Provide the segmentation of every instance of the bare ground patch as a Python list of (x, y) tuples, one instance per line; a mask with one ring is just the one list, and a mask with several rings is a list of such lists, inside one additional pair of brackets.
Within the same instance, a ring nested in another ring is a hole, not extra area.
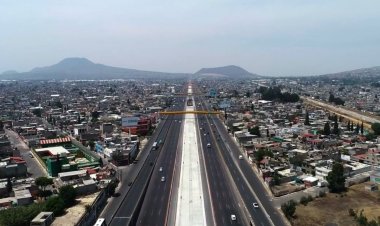
[(67, 209), (66, 208), (66, 212), (67, 213), (62, 216), (58, 217), (53, 221), (52, 226), (72, 226), (76, 224), (85, 212), (86, 210), (85, 206), (87, 205), (91, 205), (94, 201), (99, 193), (100, 192), (96, 192), (96, 193), (78, 198), (78, 200), (77, 198), (78, 204), (74, 206)]
[(333, 223), (336, 225), (342, 226), (357, 225), (352, 216), (349, 216), (348, 211), (351, 208), (358, 212), (362, 209), (364, 210), (363, 214), (367, 217), (368, 220), (377, 220), (380, 215), (380, 191), (372, 192), (366, 191), (364, 188), (365, 184), (359, 184), (351, 187), (349, 189), (344, 195), (327, 193), (326, 197), (318, 198), (310, 203), (306, 206), (299, 204), (296, 211), (296, 217), (293, 221), (294, 225), (298, 226), (311, 225), (309, 226), (318, 225), (325, 225), (329, 223)]

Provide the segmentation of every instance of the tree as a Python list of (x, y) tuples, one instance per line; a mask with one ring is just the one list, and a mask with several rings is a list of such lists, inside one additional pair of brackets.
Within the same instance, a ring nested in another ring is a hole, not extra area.
[(65, 207), (69, 207), (75, 204), (76, 195), (77, 195), (76, 191), (74, 187), (70, 185), (64, 185), (66, 186), (62, 186), (59, 190), (59, 197), (60, 197), (64, 200), (65, 206)]
[(286, 217), (289, 219), (293, 217), (295, 213), (296, 209), (296, 205), (297, 205), (295, 201), (293, 200), (291, 200), (281, 205), (281, 209)]
[(367, 133), (366, 136), (366, 140), (370, 141), (376, 139), (377, 137), (378, 136), (374, 135), (374, 133)]
[(302, 166), (303, 162), (304, 164), (305, 157), (301, 155), (295, 155), (294, 157), (290, 158), (289, 157), (289, 162), (294, 165), (297, 166)]
[(52, 178), (42, 177), (38, 177), (37, 179), (36, 177), (35, 183), (40, 189), (40, 197), (44, 197), (45, 198), (51, 194), (51, 192), (46, 192), (46, 187), (53, 184), (53, 180)]
[(258, 126), (256, 126), (254, 127), (249, 130), (250, 134), (255, 135), (259, 137), (261, 137), (261, 135), (260, 130)]
[(251, 110), (253, 113), (255, 108), (253, 103), (251, 103)]
[(372, 123), (371, 128), (374, 132), (375, 135), (380, 135), (380, 123)]
[(264, 156), (266, 156), (273, 157), (273, 153), (271, 151), (263, 149), (259, 149), (258, 151), (254, 152), (254, 155), (257, 162), (261, 162), (259, 161), (263, 160)]
[(326, 122), (324, 126), (323, 133), (325, 135), (330, 135), (331, 133), (330, 126), (329, 122)]
[(56, 217), (57, 216), (62, 215), (64, 213), (65, 205), (64, 201), (61, 197), (57, 196), (53, 197), (51, 197), (47, 200), (45, 205), (46, 211), (52, 211)]
[(32, 112), (36, 117), (41, 117), (42, 115), (42, 109), (40, 108), (35, 108), (37, 109), (33, 109)]
[(108, 195), (112, 196), (113, 195), (114, 195), (119, 182), (119, 180), (117, 179), (115, 179), (111, 181), (108, 186)]
[(361, 122), (361, 125), (360, 130), (362, 136), (364, 133), (364, 127), (363, 122)]
[(91, 150), (94, 151), (95, 146), (95, 142), (91, 140), (88, 142), (88, 146), (89, 145)]
[(332, 171), (328, 174), (327, 178), (326, 178), (329, 184), (329, 188), (331, 192), (335, 193), (339, 193), (343, 191), (345, 191), (345, 184), (344, 169), (342, 164), (340, 163), (335, 163), (333, 166)]
[(12, 182), (10, 177), (7, 177), (7, 182), (6, 186), (8, 195), (12, 192), (13, 186)]
[(332, 133), (338, 135), (339, 135), (339, 128), (337, 120), (336, 122), (334, 122)]
[(280, 175), (276, 172), (274, 172), (273, 179), (274, 185), (280, 185)]
[(306, 111), (305, 120), (304, 125), (305, 125), (309, 126), (310, 124), (309, 117), (309, 113), (310, 112)]
[(30, 223), (34, 217), (42, 211), (44, 211), (45, 205), (43, 204), (39, 204), (35, 203), (27, 206), (19, 206), (3, 210), (0, 211), (0, 225), (9, 226), (19, 226), (30, 225)]
[(95, 111), (91, 113), (91, 117), (97, 119), (99, 118), (100, 114), (98, 111)]
[(355, 133), (358, 134), (359, 134), (360, 126), (359, 128), (359, 124), (358, 122), (355, 129)]
[(334, 102), (335, 98), (333, 94), (331, 92), (329, 98), (328, 102)]

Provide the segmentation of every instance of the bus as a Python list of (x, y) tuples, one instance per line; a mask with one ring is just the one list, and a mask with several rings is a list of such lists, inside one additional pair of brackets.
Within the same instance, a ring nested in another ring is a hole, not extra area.
[(193, 106), (193, 99), (188, 99), (187, 102), (187, 106)]
[(98, 218), (95, 224), (93, 225), (96, 226), (107, 226), (107, 224), (105, 220), (105, 218)]

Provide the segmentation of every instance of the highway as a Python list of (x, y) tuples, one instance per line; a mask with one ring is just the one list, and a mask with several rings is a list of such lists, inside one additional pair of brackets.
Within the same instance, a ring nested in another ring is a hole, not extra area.
[[(136, 224), (138, 218), (138, 214), (142, 204), (142, 201), (155, 165), (157, 159), (163, 147), (167, 146), (166, 142), (167, 143), (171, 140), (168, 134), (173, 128), (172, 126), (178, 124), (173, 120), (173, 116), (168, 116), (162, 121), (149, 141), (146, 147), (149, 151), (145, 161), (139, 164), (143, 164), (131, 186), (129, 188), (124, 185), (130, 182), (124, 179), (121, 189), (128, 189), (124, 197), (119, 197), (117, 198), (122, 199), (121, 203), (117, 203), (117, 207), (116, 211), (110, 213), (102, 215), (107, 219), (111, 219), (109, 225), (113, 226), (134, 225)], [(152, 144), (156, 141), (160, 144), (157, 150), (152, 151)]]
[[(147, 225), (156, 226), (166, 225), (168, 221), (169, 212), (173, 187), (173, 178), (176, 159), (181, 148), (180, 140), (183, 117), (182, 115), (172, 115), (166, 119), (172, 121), (172, 125), (169, 130), (160, 154), (154, 168), (152, 176), (148, 186), (147, 192), (138, 218), (137, 225)], [(176, 98), (176, 106), (171, 109), (175, 110), (183, 110), (184, 106), (184, 98)], [(165, 181), (161, 181), (161, 177), (165, 177)], [(162, 167), (162, 171), (160, 171), (160, 167)]]
[[(239, 160), (238, 156), (241, 155), (239, 148), (232, 139), (221, 121), (215, 116), (207, 116), (202, 128), (211, 135), (210, 136), (219, 147), (224, 160), (242, 198), (254, 224), (257, 225), (286, 225), (286, 223), (279, 212), (273, 205), (270, 198), (262, 183), (254, 172), (249, 162), (245, 160)], [(202, 110), (209, 110), (204, 101), (199, 98)], [(259, 204), (259, 208), (254, 208), (253, 205), (254, 201)]]
[[(210, 130), (204, 128), (206, 117), (205, 115), (199, 115), (198, 118), (199, 131), (201, 140), (201, 144), (205, 163), (208, 181), (210, 188), (211, 205), (213, 209), (214, 219), (216, 225), (246, 225), (246, 223), (243, 219), (244, 214), (242, 210), (238, 205), (238, 201), (233, 188), (223, 166), (221, 158), (218, 155), (217, 145), (210, 135)], [(231, 216), (233, 213), (236, 217), (236, 221), (231, 221)], [(210, 147), (207, 146), (210, 142)], [(211, 215), (207, 216), (211, 218)]]

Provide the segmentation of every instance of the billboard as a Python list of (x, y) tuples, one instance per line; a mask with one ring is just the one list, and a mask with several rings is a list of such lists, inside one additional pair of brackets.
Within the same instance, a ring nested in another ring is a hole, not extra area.
[(130, 127), (137, 126), (138, 124), (138, 122), (140, 118), (138, 117), (134, 117), (130, 116), (132, 117), (123, 117), (122, 120), (122, 126), (125, 127)]

